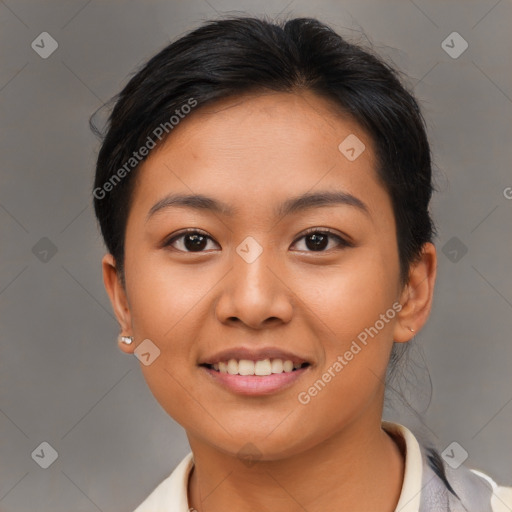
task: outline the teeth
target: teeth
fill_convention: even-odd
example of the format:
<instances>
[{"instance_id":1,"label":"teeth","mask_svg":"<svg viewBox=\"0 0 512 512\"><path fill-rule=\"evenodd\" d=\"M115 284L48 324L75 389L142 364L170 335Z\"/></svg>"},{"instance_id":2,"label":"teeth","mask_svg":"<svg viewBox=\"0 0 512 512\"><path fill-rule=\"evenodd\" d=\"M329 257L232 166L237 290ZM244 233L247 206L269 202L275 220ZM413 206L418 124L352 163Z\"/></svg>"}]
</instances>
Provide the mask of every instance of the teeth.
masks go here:
<instances>
[{"instance_id":1,"label":"teeth","mask_svg":"<svg viewBox=\"0 0 512 512\"><path fill-rule=\"evenodd\" d=\"M255 364L253 361L249 360L240 360L238 364L238 371L239 375L254 375L255 369Z\"/></svg>"},{"instance_id":2,"label":"teeth","mask_svg":"<svg viewBox=\"0 0 512 512\"><path fill-rule=\"evenodd\" d=\"M260 376L273 374L272 373L271 363L269 359L266 359L261 361L257 361L254 367L254 374Z\"/></svg>"},{"instance_id":3,"label":"teeth","mask_svg":"<svg viewBox=\"0 0 512 512\"><path fill-rule=\"evenodd\" d=\"M283 371L283 361L280 359L274 359L271 364L271 369L272 373L282 373Z\"/></svg>"},{"instance_id":4,"label":"teeth","mask_svg":"<svg viewBox=\"0 0 512 512\"><path fill-rule=\"evenodd\" d=\"M274 359L273 360L267 359L255 361L243 359L238 361L234 359L231 359L226 362L221 361L212 365L213 369L218 371L221 373L227 373L231 375L236 375L249 376L254 375L259 376L263 376L285 372L289 372L302 367L300 363L294 363L290 360Z\"/></svg>"},{"instance_id":5,"label":"teeth","mask_svg":"<svg viewBox=\"0 0 512 512\"><path fill-rule=\"evenodd\" d=\"M232 375L237 374L238 374L238 366L239 366L237 361L233 359L230 359L227 364L227 372Z\"/></svg>"},{"instance_id":6,"label":"teeth","mask_svg":"<svg viewBox=\"0 0 512 512\"><path fill-rule=\"evenodd\" d=\"M290 360L285 360L283 364L283 368L284 372L291 372L293 369L293 362Z\"/></svg>"}]
</instances>

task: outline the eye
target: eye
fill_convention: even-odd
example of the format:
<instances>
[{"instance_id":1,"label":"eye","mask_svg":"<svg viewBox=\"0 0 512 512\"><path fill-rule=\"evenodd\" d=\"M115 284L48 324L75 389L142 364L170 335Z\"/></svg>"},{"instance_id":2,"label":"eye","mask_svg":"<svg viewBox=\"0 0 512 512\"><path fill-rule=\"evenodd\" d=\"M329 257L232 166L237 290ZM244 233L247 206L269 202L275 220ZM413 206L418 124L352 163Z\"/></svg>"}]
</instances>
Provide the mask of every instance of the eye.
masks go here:
<instances>
[{"instance_id":1,"label":"eye","mask_svg":"<svg viewBox=\"0 0 512 512\"><path fill-rule=\"evenodd\" d=\"M339 235L327 228L311 228L301 237L293 244L295 244L300 240L305 239L305 245L309 250L306 252L326 252L334 247L329 247L329 239L334 239L336 243L335 242L334 248L354 247L353 245Z\"/></svg>"},{"instance_id":2,"label":"eye","mask_svg":"<svg viewBox=\"0 0 512 512\"><path fill-rule=\"evenodd\" d=\"M297 244L300 240L305 239L305 244L307 252L325 252L333 248L331 243L329 247L329 241L334 239L334 248L354 247L352 244L339 235L327 228L312 228L295 241L293 245ZM172 247L177 250L183 252L205 252L209 241L214 241L211 237L201 230L191 228L175 235L169 239L164 243L164 247Z\"/></svg>"},{"instance_id":3,"label":"eye","mask_svg":"<svg viewBox=\"0 0 512 512\"><path fill-rule=\"evenodd\" d=\"M208 240L214 240L204 232L196 229L187 229L169 239L164 243L164 247L172 247L183 252L204 252L204 250L207 245ZM174 245L180 246L178 248Z\"/></svg>"}]
</instances>

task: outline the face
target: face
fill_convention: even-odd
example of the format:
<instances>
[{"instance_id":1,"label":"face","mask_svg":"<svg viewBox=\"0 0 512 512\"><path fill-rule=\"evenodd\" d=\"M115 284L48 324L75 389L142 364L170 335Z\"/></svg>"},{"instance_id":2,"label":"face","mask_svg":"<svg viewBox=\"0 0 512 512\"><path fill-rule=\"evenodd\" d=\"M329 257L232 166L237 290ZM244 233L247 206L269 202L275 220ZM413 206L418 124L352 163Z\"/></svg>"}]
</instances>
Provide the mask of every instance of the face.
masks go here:
<instances>
[{"instance_id":1,"label":"face","mask_svg":"<svg viewBox=\"0 0 512 512\"><path fill-rule=\"evenodd\" d=\"M403 290L399 278L399 262L394 216L389 195L377 178L375 155L370 138L356 123L334 111L333 105L311 93L292 94L276 93L232 98L197 110L180 122L164 145L152 152L139 170L125 236L126 307L118 314L127 332L135 337L134 348L145 340L150 353L157 347L159 354L149 365L140 364L148 385L161 406L185 428L192 443L203 443L225 453L236 454L250 441L265 459L272 460L313 447L363 418L380 418L384 380L393 338L405 341L399 313ZM171 195L202 195L209 200L171 201Z\"/></svg>"}]
</instances>

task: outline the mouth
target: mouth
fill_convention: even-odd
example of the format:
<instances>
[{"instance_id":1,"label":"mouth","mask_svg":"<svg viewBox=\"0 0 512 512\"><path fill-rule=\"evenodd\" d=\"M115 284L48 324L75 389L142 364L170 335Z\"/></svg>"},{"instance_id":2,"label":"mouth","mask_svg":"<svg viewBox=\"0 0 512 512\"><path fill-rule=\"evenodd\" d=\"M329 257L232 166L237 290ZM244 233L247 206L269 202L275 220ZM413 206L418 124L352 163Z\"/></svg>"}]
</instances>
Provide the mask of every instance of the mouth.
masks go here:
<instances>
[{"instance_id":1,"label":"mouth","mask_svg":"<svg viewBox=\"0 0 512 512\"><path fill-rule=\"evenodd\" d=\"M223 389L235 394L255 397L269 395L284 391L298 382L303 376L311 371L312 363L292 354L276 350L264 350L257 353L238 349L237 353L229 352L222 353L205 362L199 364L214 385L219 386Z\"/></svg>"}]
</instances>

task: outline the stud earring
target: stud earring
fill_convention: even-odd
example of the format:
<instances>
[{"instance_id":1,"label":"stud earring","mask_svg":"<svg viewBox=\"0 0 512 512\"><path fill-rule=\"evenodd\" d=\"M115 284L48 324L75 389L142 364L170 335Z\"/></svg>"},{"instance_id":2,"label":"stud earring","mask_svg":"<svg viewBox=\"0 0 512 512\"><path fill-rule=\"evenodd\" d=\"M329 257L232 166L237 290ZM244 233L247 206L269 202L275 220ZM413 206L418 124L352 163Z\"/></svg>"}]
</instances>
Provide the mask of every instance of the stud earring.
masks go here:
<instances>
[{"instance_id":1,"label":"stud earring","mask_svg":"<svg viewBox=\"0 0 512 512\"><path fill-rule=\"evenodd\" d=\"M407 328L412 332L415 332L415 330L410 327Z\"/></svg>"},{"instance_id":2,"label":"stud earring","mask_svg":"<svg viewBox=\"0 0 512 512\"><path fill-rule=\"evenodd\" d=\"M129 336L119 335L118 340L123 343L127 345L129 345L133 342L134 338L131 336Z\"/></svg>"}]
</instances>

